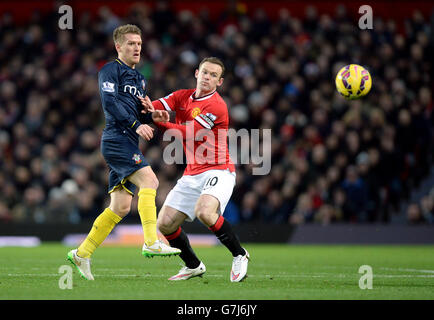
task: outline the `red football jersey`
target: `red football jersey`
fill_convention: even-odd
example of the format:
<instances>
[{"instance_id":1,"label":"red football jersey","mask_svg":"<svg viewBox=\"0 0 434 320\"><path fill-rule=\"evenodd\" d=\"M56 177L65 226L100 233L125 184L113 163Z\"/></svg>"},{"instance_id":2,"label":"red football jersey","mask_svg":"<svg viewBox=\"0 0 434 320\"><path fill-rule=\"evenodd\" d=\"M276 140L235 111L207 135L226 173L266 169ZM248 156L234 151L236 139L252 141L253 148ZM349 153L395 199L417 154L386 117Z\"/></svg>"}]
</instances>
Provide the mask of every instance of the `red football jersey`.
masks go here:
<instances>
[{"instance_id":1,"label":"red football jersey","mask_svg":"<svg viewBox=\"0 0 434 320\"><path fill-rule=\"evenodd\" d=\"M183 145L187 160L187 166L183 175L195 175L205 171L214 169L223 170L228 169L232 172L235 172L235 167L229 156L229 151L227 141L227 134L229 122L228 110L225 102L216 91L205 96L198 98L194 97L195 93L195 89L184 89L176 91L169 95L152 102L155 109L171 111L175 111L176 115L175 124L169 122L165 123L157 123L157 125L165 130L171 129L175 129L182 133L183 137Z\"/></svg>"}]
</instances>

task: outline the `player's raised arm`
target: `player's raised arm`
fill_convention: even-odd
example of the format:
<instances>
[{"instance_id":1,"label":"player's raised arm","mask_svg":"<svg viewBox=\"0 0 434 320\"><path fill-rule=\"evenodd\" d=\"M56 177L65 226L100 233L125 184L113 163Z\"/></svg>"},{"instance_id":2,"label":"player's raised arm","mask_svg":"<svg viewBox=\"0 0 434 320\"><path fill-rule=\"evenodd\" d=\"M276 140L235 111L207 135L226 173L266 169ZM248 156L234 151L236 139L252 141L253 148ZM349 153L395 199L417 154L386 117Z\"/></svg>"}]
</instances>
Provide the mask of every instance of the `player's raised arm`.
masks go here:
<instances>
[{"instance_id":1,"label":"player's raised arm","mask_svg":"<svg viewBox=\"0 0 434 320\"><path fill-rule=\"evenodd\" d=\"M195 121L192 121L187 124L177 124L169 122L159 122L155 124L161 129L164 130L174 129L181 133L182 135L182 139L185 140L187 139L187 127L188 125L192 125L194 130L193 132L195 133L202 129L204 129L204 127L203 127ZM194 135L190 138L194 139Z\"/></svg>"},{"instance_id":2,"label":"player's raised arm","mask_svg":"<svg viewBox=\"0 0 434 320\"><path fill-rule=\"evenodd\" d=\"M140 121L132 114L127 111L118 98L118 80L117 69L111 66L107 66L102 69L99 73L98 78L99 87L102 104L105 112L107 112L117 120L123 127L127 128L131 128L135 130L141 125Z\"/></svg>"},{"instance_id":3,"label":"player's raised arm","mask_svg":"<svg viewBox=\"0 0 434 320\"><path fill-rule=\"evenodd\" d=\"M169 121L170 117L168 112L164 110L156 110L152 112L152 121L155 123L159 122L164 123Z\"/></svg>"},{"instance_id":4,"label":"player's raised arm","mask_svg":"<svg viewBox=\"0 0 434 320\"><path fill-rule=\"evenodd\" d=\"M156 123L158 127L164 130L173 129L178 130L182 135L183 140L187 140L187 130L188 130L187 126L193 126L193 133L196 134L200 130L212 130L216 124L217 117L213 115L208 114L206 115L201 113L195 117L192 121L187 122L187 124L177 124L169 122L162 122ZM194 138L194 135L191 137Z\"/></svg>"}]
</instances>

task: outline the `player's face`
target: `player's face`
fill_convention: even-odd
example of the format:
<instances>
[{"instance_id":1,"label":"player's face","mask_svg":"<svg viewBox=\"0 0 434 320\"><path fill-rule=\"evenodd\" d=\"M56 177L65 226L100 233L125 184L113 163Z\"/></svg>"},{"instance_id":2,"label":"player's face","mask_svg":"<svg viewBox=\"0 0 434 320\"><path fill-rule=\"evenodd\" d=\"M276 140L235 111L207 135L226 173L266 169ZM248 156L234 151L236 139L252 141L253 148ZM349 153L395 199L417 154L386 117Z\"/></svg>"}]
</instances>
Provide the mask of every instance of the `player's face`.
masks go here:
<instances>
[{"instance_id":1,"label":"player's face","mask_svg":"<svg viewBox=\"0 0 434 320\"><path fill-rule=\"evenodd\" d=\"M216 90L217 86L220 86L223 82L223 78L221 78L222 70L220 65L209 62L204 62L200 67L195 73L195 76L197 80L197 89L204 93L211 92Z\"/></svg>"},{"instance_id":2,"label":"player's face","mask_svg":"<svg viewBox=\"0 0 434 320\"><path fill-rule=\"evenodd\" d=\"M118 51L119 57L122 61L124 61L127 65L132 66L139 63L140 59L141 48L142 42L140 35L136 34L131 34L129 33L124 35L124 40L122 44L117 44L116 47Z\"/></svg>"}]
</instances>

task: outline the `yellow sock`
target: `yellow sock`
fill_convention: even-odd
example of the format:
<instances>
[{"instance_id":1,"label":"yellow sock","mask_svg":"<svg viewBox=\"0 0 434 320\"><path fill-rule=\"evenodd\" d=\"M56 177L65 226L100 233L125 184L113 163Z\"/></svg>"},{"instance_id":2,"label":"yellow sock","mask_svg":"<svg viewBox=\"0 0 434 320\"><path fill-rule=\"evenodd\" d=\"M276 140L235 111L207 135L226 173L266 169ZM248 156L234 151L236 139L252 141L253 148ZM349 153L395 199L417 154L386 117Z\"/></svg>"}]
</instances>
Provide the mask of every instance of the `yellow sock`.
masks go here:
<instances>
[{"instance_id":1,"label":"yellow sock","mask_svg":"<svg viewBox=\"0 0 434 320\"><path fill-rule=\"evenodd\" d=\"M157 218L155 201L156 193L156 189L146 188L141 188L138 194L138 210L140 217L143 229L144 235L144 240L145 244L149 246L153 244L158 238L157 237L156 222Z\"/></svg>"},{"instance_id":2,"label":"yellow sock","mask_svg":"<svg viewBox=\"0 0 434 320\"><path fill-rule=\"evenodd\" d=\"M122 218L116 214L110 209L106 208L95 220L92 228L87 237L78 248L77 255L83 258L88 258L92 255L95 250L106 238L110 233L115 226L120 222Z\"/></svg>"}]
</instances>

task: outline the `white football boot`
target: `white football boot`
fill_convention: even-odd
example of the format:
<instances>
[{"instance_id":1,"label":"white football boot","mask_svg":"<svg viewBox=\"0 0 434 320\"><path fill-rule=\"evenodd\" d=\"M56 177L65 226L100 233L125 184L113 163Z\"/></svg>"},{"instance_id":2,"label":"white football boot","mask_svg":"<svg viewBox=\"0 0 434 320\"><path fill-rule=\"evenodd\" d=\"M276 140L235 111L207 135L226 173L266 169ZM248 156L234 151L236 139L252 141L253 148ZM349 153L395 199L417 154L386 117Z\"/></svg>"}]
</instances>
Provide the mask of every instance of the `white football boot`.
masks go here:
<instances>
[{"instance_id":1,"label":"white football boot","mask_svg":"<svg viewBox=\"0 0 434 320\"><path fill-rule=\"evenodd\" d=\"M91 259L86 258L82 258L77 255L77 249L75 249L68 252L67 256L67 260L69 260L76 268L79 272L82 277L87 280L94 280L94 278L91 272L91 267L90 269L91 263Z\"/></svg>"},{"instance_id":2,"label":"white football boot","mask_svg":"<svg viewBox=\"0 0 434 320\"><path fill-rule=\"evenodd\" d=\"M160 240L156 240L151 246L147 246L145 242L142 248L142 253L145 257L162 256L167 256L178 255L182 252L181 251L180 249L171 247L167 245L162 241Z\"/></svg>"},{"instance_id":3,"label":"white football boot","mask_svg":"<svg viewBox=\"0 0 434 320\"><path fill-rule=\"evenodd\" d=\"M249 253L244 249L246 253L244 254L246 255L239 255L233 258L232 269L231 268L230 278L231 282L239 282L244 280L247 276L248 262L250 258Z\"/></svg>"},{"instance_id":4,"label":"white football boot","mask_svg":"<svg viewBox=\"0 0 434 320\"><path fill-rule=\"evenodd\" d=\"M202 277L202 276L206 271L206 267L201 261L200 264L197 268L191 269L185 266L179 270L178 274L177 274L169 278L168 280L176 281L181 280L187 280L193 277L199 276Z\"/></svg>"}]
</instances>

